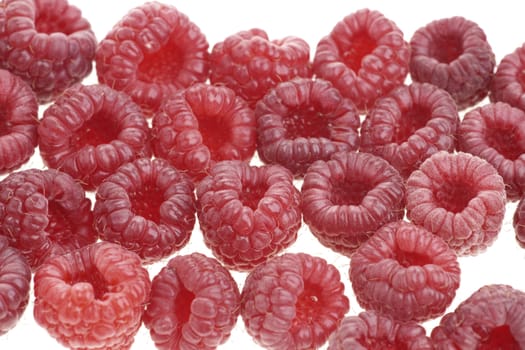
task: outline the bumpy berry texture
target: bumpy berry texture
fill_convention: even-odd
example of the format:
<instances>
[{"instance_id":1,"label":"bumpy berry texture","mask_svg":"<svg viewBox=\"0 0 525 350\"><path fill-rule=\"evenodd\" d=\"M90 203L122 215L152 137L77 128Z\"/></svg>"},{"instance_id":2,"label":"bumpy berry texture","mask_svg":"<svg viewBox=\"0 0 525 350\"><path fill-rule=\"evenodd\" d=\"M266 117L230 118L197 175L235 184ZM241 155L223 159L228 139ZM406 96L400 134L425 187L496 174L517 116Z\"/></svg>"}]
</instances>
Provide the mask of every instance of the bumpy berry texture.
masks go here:
<instances>
[{"instance_id":1,"label":"bumpy berry texture","mask_svg":"<svg viewBox=\"0 0 525 350\"><path fill-rule=\"evenodd\" d=\"M518 202L518 204L513 215L513 226L515 233L516 239L518 243L521 247L525 249L525 196Z\"/></svg>"},{"instance_id":2,"label":"bumpy berry texture","mask_svg":"<svg viewBox=\"0 0 525 350\"><path fill-rule=\"evenodd\" d=\"M493 166L482 158L464 152L448 153L443 151L437 153L426 160L419 169L413 172L407 180L407 197L406 206L408 219L418 225L422 226L442 238L460 255L475 255L484 251L494 242L502 226L505 212L506 196L504 181Z\"/></svg>"},{"instance_id":3,"label":"bumpy berry texture","mask_svg":"<svg viewBox=\"0 0 525 350\"><path fill-rule=\"evenodd\" d=\"M455 103L447 92L433 85L426 83L413 83L407 86L398 87L386 95L378 99L373 107L368 113L361 127L361 141L360 150L378 155L387 160L406 178L428 157L440 150L453 151L455 147L455 139L457 128L459 124L459 115Z\"/></svg>"},{"instance_id":4,"label":"bumpy berry texture","mask_svg":"<svg viewBox=\"0 0 525 350\"><path fill-rule=\"evenodd\" d=\"M310 77L312 73L310 61L310 48L307 42L300 38L292 36L288 36L281 39L270 40L266 32L258 27L248 30L239 32L228 37L224 41L216 43L213 47L210 56L210 80L212 84L224 85L232 89L252 107L265 95L267 91L281 82L289 80L295 77Z\"/></svg>"},{"instance_id":5,"label":"bumpy berry texture","mask_svg":"<svg viewBox=\"0 0 525 350\"><path fill-rule=\"evenodd\" d=\"M349 300L344 294L344 286L340 279L339 271L332 265L327 263L324 259L303 253L287 253L269 260L252 271L246 279L241 296L241 315L248 333L253 337L254 341L266 349L280 350L289 349L317 349L327 342L330 335L336 330L349 308Z\"/></svg>"},{"instance_id":6,"label":"bumpy berry texture","mask_svg":"<svg viewBox=\"0 0 525 350\"><path fill-rule=\"evenodd\" d=\"M17 249L10 247L7 238L0 236L0 330L0 335L4 335L16 326L27 307L29 301L31 277L31 269L26 259Z\"/></svg>"},{"instance_id":7,"label":"bumpy berry texture","mask_svg":"<svg viewBox=\"0 0 525 350\"><path fill-rule=\"evenodd\" d=\"M253 110L232 90L224 86L214 86L201 83L197 83L168 98L153 117L152 124L152 141L153 151L156 156L166 159L177 168L186 172L196 183L208 173L209 169L215 162L223 160L251 160L256 148L256 124Z\"/></svg>"},{"instance_id":8,"label":"bumpy berry texture","mask_svg":"<svg viewBox=\"0 0 525 350\"><path fill-rule=\"evenodd\" d=\"M149 330L157 349L164 350L178 349L185 350L195 349L210 350L215 349L227 341L237 321L240 311L240 293L237 285L229 271L213 258L207 257L199 253L193 253L189 255L180 255L173 258L166 265L153 279L151 295L144 317L144 324Z\"/></svg>"},{"instance_id":9,"label":"bumpy berry texture","mask_svg":"<svg viewBox=\"0 0 525 350\"><path fill-rule=\"evenodd\" d=\"M500 349L511 350L525 349L525 293L514 288L509 285L501 285L495 284L483 286L464 301L453 311L443 316L439 325L432 330L431 337L437 350L461 350L465 349L488 350Z\"/></svg>"},{"instance_id":10,"label":"bumpy berry texture","mask_svg":"<svg viewBox=\"0 0 525 350\"><path fill-rule=\"evenodd\" d=\"M508 200L517 201L522 197L525 191L525 175L523 171L525 167L525 156L521 155L525 153L525 111L502 102L497 102L484 105L471 110L465 114L459 126L457 134L457 149L480 157L486 160L495 167L504 180Z\"/></svg>"},{"instance_id":11,"label":"bumpy berry texture","mask_svg":"<svg viewBox=\"0 0 525 350\"><path fill-rule=\"evenodd\" d=\"M67 0L4 0L0 5L0 11L4 13L0 18L0 66L5 69L22 78L32 89L36 93L39 102L44 103L54 99L70 86L81 81L91 73L97 41L89 23L78 8L69 4Z\"/></svg>"},{"instance_id":12,"label":"bumpy berry texture","mask_svg":"<svg viewBox=\"0 0 525 350\"><path fill-rule=\"evenodd\" d=\"M49 257L66 253L96 241L97 235L92 226L93 220L90 200L81 186L70 176L65 173L52 169L44 170L30 169L12 173L0 182L0 234L8 238L12 246L20 250L34 270Z\"/></svg>"},{"instance_id":13,"label":"bumpy berry texture","mask_svg":"<svg viewBox=\"0 0 525 350\"><path fill-rule=\"evenodd\" d=\"M525 77L524 73L525 67L525 42L523 45L517 48L512 52L504 56L498 64L491 84L489 97L492 102L504 102L521 109L525 111Z\"/></svg>"},{"instance_id":14,"label":"bumpy berry texture","mask_svg":"<svg viewBox=\"0 0 525 350\"><path fill-rule=\"evenodd\" d=\"M258 138L257 149L259 156L263 162L279 164L286 167L298 177L302 177L310 164L319 159L327 160L336 151L355 150L359 147L358 129L360 125L359 115L352 101L343 97L339 91L328 82L320 79L314 80L303 78L295 78L289 81L280 83L274 88L270 89L256 106L255 115L257 122L257 134Z\"/></svg>"},{"instance_id":15,"label":"bumpy berry texture","mask_svg":"<svg viewBox=\"0 0 525 350\"><path fill-rule=\"evenodd\" d=\"M350 280L358 302L365 310L374 310L390 316L401 321L425 321L442 315L453 300L460 283L460 269L456 254L447 244L444 240L425 229L412 223L404 221L397 221L383 226L367 241L360 246L354 254L350 262Z\"/></svg>"},{"instance_id":16,"label":"bumpy berry texture","mask_svg":"<svg viewBox=\"0 0 525 350\"><path fill-rule=\"evenodd\" d=\"M205 243L219 260L229 268L237 270L250 270L286 248L296 241L301 222L300 192L293 184L293 174L281 165L272 165L252 166L242 161L221 161L210 169L210 174L199 183L196 188L198 219Z\"/></svg>"},{"instance_id":17,"label":"bumpy berry texture","mask_svg":"<svg viewBox=\"0 0 525 350\"><path fill-rule=\"evenodd\" d=\"M186 15L170 5L154 1L148 2L129 11L111 30L99 43L96 50L96 70L99 81L127 94L140 106L148 117L158 109L162 101L177 91L198 82L204 82L209 76L209 45L205 36L197 25L191 21Z\"/></svg>"},{"instance_id":18,"label":"bumpy berry texture","mask_svg":"<svg viewBox=\"0 0 525 350\"><path fill-rule=\"evenodd\" d=\"M333 155L329 161L317 161L309 167L304 179L301 190L303 220L322 244L342 254L349 256L379 228L386 223L402 219L404 215L404 204L405 190L404 181L395 168L382 158L363 152L341 152Z\"/></svg>"},{"instance_id":19,"label":"bumpy berry texture","mask_svg":"<svg viewBox=\"0 0 525 350\"><path fill-rule=\"evenodd\" d=\"M94 222L101 239L117 243L136 253L147 263L152 263L168 256L180 249L188 242L195 223L195 200L193 183L189 178L162 159L141 158L130 163L124 164L115 173L111 175L97 188L94 209Z\"/></svg>"},{"instance_id":20,"label":"bumpy berry texture","mask_svg":"<svg viewBox=\"0 0 525 350\"><path fill-rule=\"evenodd\" d=\"M105 242L99 242L48 260L36 271L34 278L34 317L37 323L62 345L70 349L117 350L129 349L142 322L144 307L148 300L151 286L148 272L142 265L139 256L116 244Z\"/></svg>"},{"instance_id":21,"label":"bumpy berry texture","mask_svg":"<svg viewBox=\"0 0 525 350\"><path fill-rule=\"evenodd\" d=\"M135 159L151 156L150 130L147 122L139 108L128 96L105 85L77 85L68 89L45 110L37 130L40 154L46 166L58 169L69 174L78 181L88 190L94 190L104 179L115 171L120 166Z\"/></svg>"},{"instance_id":22,"label":"bumpy berry texture","mask_svg":"<svg viewBox=\"0 0 525 350\"><path fill-rule=\"evenodd\" d=\"M313 70L317 77L330 81L341 91L344 96L351 99L356 105L360 112L366 112L374 103L376 99L403 83L409 72L409 65L410 51L408 43L404 40L403 33L394 22L387 18L380 12L368 9L362 9L346 16L334 26L330 34L321 39L317 45L313 63Z\"/></svg>"}]
</instances>

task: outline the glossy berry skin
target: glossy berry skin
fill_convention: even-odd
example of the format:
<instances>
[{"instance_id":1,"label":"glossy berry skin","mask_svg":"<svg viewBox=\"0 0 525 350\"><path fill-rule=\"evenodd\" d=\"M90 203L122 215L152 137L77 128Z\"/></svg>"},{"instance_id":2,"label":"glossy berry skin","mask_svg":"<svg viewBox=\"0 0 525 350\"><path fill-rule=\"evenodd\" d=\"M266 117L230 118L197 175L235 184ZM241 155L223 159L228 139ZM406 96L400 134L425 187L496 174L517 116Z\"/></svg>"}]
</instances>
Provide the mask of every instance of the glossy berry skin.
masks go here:
<instances>
[{"instance_id":1,"label":"glossy berry skin","mask_svg":"<svg viewBox=\"0 0 525 350\"><path fill-rule=\"evenodd\" d=\"M48 260L36 271L34 278L34 317L37 323L62 345L70 349L117 350L129 349L142 322L142 315L150 294L151 284L147 270L142 265L139 256L114 243L99 242Z\"/></svg>"},{"instance_id":2,"label":"glossy berry skin","mask_svg":"<svg viewBox=\"0 0 525 350\"><path fill-rule=\"evenodd\" d=\"M240 293L237 285L229 271L216 260L199 253L193 253L189 255L178 255L169 260L166 266L153 278L151 296L144 317L144 324L148 329L157 349L162 350L187 350L191 349L212 350L226 342L237 321L240 310Z\"/></svg>"},{"instance_id":3,"label":"glossy berry skin","mask_svg":"<svg viewBox=\"0 0 525 350\"><path fill-rule=\"evenodd\" d=\"M344 286L341 281L339 272L335 267L321 258L302 253L287 253L271 259L254 269L247 277L241 295L241 315L247 331L253 338L255 342L266 349L317 349L327 342L328 337L336 330L349 308L349 300L344 294Z\"/></svg>"},{"instance_id":4,"label":"glossy berry skin","mask_svg":"<svg viewBox=\"0 0 525 350\"><path fill-rule=\"evenodd\" d=\"M200 28L174 6L155 1L151 1L131 9L109 32L99 43L96 50L96 71L99 82L110 86L131 96L134 102L141 107L146 117L152 116L157 110L163 101L175 92L190 85L207 80L209 74L208 43Z\"/></svg>"},{"instance_id":5,"label":"glossy berry skin","mask_svg":"<svg viewBox=\"0 0 525 350\"><path fill-rule=\"evenodd\" d=\"M511 106L525 110L525 85L523 81L523 74L525 67L525 43L513 51L503 57L497 66L491 83L489 97L491 102L504 102L510 104Z\"/></svg>"}]
</instances>

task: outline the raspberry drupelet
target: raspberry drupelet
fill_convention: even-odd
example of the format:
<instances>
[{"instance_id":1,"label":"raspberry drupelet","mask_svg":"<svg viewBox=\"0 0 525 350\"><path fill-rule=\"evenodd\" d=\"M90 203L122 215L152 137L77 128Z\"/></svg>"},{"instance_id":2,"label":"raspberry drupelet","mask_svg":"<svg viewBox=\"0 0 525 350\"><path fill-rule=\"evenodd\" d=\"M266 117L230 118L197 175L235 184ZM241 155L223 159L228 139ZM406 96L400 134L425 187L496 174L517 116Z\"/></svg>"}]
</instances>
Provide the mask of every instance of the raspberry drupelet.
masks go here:
<instances>
[{"instance_id":1,"label":"raspberry drupelet","mask_svg":"<svg viewBox=\"0 0 525 350\"><path fill-rule=\"evenodd\" d=\"M521 247L525 249L525 197L522 197L519 201L517 206L513 215L513 226L517 242Z\"/></svg>"},{"instance_id":2,"label":"raspberry drupelet","mask_svg":"<svg viewBox=\"0 0 525 350\"><path fill-rule=\"evenodd\" d=\"M525 43L524 43L512 52L504 56L498 64L491 84L489 96L491 102L504 102L521 109L525 111Z\"/></svg>"}]
</instances>

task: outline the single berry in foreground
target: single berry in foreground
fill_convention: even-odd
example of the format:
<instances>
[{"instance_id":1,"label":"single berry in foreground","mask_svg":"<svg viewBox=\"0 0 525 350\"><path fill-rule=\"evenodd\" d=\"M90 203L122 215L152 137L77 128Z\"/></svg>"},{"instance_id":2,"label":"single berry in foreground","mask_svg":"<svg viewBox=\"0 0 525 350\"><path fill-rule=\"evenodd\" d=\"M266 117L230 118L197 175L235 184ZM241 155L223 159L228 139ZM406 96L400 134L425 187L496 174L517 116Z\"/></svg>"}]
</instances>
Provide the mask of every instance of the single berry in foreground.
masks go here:
<instances>
[{"instance_id":1,"label":"single berry in foreground","mask_svg":"<svg viewBox=\"0 0 525 350\"><path fill-rule=\"evenodd\" d=\"M525 43L513 51L504 56L497 66L491 85L489 97L491 102L504 102L521 109L525 111L525 77L524 73L525 69Z\"/></svg>"}]
</instances>

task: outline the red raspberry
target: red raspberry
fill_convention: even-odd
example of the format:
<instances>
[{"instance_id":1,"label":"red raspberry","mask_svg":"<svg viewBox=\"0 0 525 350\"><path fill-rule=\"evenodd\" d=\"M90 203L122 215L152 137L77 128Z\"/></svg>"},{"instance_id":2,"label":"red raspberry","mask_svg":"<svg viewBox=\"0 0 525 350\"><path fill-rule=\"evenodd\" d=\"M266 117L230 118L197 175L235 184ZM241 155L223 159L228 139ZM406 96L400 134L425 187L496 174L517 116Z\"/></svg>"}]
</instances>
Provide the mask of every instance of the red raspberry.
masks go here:
<instances>
[{"instance_id":1,"label":"red raspberry","mask_svg":"<svg viewBox=\"0 0 525 350\"><path fill-rule=\"evenodd\" d=\"M195 202L193 181L161 159L153 159L142 158L122 166L113 174L104 180L97 190L94 208L94 218L95 226L103 240L118 243L135 252L147 263L155 262L170 255L181 248L188 242L195 223Z\"/></svg>"},{"instance_id":2,"label":"red raspberry","mask_svg":"<svg viewBox=\"0 0 525 350\"><path fill-rule=\"evenodd\" d=\"M360 125L359 115L352 101L343 97L337 89L333 87L331 83L318 79L295 78L289 81L281 83L267 93L256 106L255 115L257 120L258 154L262 161L269 163L275 163L283 165L293 172L295 176L302 177L310 164L319 159L327 160L336 151L355 150L359 147L358 129Z\"/></svg>"},{"instance_id":3,"label":"red raspberry","mask_svg":"<svg viewBox=\"0 0 525 350\"><path fill-rule=\"evenodd\" d=\"M513 226L518 244L525 249L525 195L519 201L514 213L513 218Z\"/></svg>"},{"instance_id":4,"label":"red raspberry","mask_svg":"<svg viewBox=\"0 0 525 350\"><path fill-rule=\"evenodd\" d=\"M431 337L437 350L462 350L466 349L487 350L503 349L508 350L519 350L525 348L525 318L523 317L525 308L525 293L507 285L496 285L485 285L475 292L458 306L454 311L443 316L439 325L432 330Z\"/></svg>"},{"instance_id":5,"label":"red raspberry","mask_svg":"<svg viewBox=\"0 0 525 350\"><path fill-rule=\"evenodd\" d=\"M404 181L395 168L381 158L367 153L341 152L333 155L329 161L318 161L308 168L301 189L303 218L310 230L319 240L322 244L338 252L349 256L380 227L386 223L399 220L404 217L404 198L405 194Z\"/></svg>"},{"instance_id":6,"label":"red raspberry","mask_svg":"<svg viewBox=\"0 0 525 350\"><path fill-rule=\"evenodd\" d=\"M456 254L447 244L444 240L428 231L424 228L405 221L398 221L384 225L371 237L357 249L350 262L350 280L358 302L364 309L377 311L391 316L400 321L425 321L441 315L451 303L460 284L460 269Z\"/></svg>"},{"instance_id":7,"label":"red raspberry","mask_svg":"<svg viewBox=\"0 0 525 350\"><path fill-rule=\"evenodd\" d=\"M402 32L395 23L387 18L380 12L367 9L362 9L345 17L335 25L330 34L321 39L317 45L313 65L314 72L318 77L329 81L347 97L355 103L360 112L365 112L372 106L377 98L387 93L395 87L403 83L409 72L409 65L410 51L408 43L404 40Z\"/></svg>"},{"instance_id":8,"label":"red raspberry","mask_svg":"<svg viewBox=\"0 0 525 350\"><path fill-rule=\"evenodd\" d=\"M236 95L234 91L224 86L213 86L202 83L197 83L192 86L174 95L164 102L152 119L153 149L156 156L166 159L177 168L186 172L197 182L207 174L213 163L222 160L242 160L249 161L255 152L256 144L256 125L254 113L242 99Z\"/></svg>"},{"instance_id":9,"label":"red raspberry","mask_svg":"<svg viewBox=\"0 0 525 350\"><path fill-rule=\"evenodd\" d=\"M0 236L0 330L0 335L3 335L15 327L28 305L30 293L31 271L27 261L17 249L10 247L7 237Z\"/></svg>"},{"instance_id":10,"label":"red raspberry","mask_svg":"<svg viewBox=\"0 0 525 350\"><path fill-rule=\"evenodd\" d=\"M316 349L322 346L339 325L349 308L349 300L344 294L344 286L340 279L339 271L333 266L321 258L302 253L294 254L288 253L269 260L256 268L247 276L241 296L241 314L247 331L257 343L267 349Z\"/></svg>"},{"instance_id":11,"label":"red raspberry","mask_svg":"<svg viewBox=\"0 0 525 350\"><path fill-rule=\"evenodd\" d=\"M525 174L523 170L525 166L525 157L521 157L525 150L525 112L506 103L498 102L484 105L471 110L464 115L457 132L457 146L458 150L470 153L486 160L495 167L504 180L508 200L517 201L522 197L525 191Z\"/></svg>"},{"instance_id":12,"label":"red raspberry","mask_svg":"<svg viewBox=\"0 0 525 350\"><path fill-rule=\"evenodd\" d=\"M482 252L492 244L501 229L505 212L506 199L505 186L502 178L494 167L482 158L461 152L454 154L443 151L435 154L429 158L420 166L419 170L414 171L407 180L407 218L416 224L424 227L442 238L460 255L475 255Z\"/></svg>"},{"instance_id":13,"label":"red raspberry","mask_svg":"<svg viewBox=\"0 0 525 350\"><path fill-rule=\"evenodd\" d=\"M138 106L124 93L118 92L105 85L91 85L87 86L77 85L70 88L45 110L38 129L40 153L46 165L52 168L58 168L80 181L87 190L93 190L109 175L113 173L120 165L141 157L149 157L151 153L149 127Z\"/></svg>"},{"instance_id":14,"label":"red raspberry","mask_svg":"<svg viewBox=\"0 0 525 350\"><path fill-rule=\"evenodd\" d=\"M229 268L237 270L250 270L291 245L296 240L301 224L300 193L293 184L293 176L286 168L276 165L251 166L242 161L221 161L210 169L210 175L202 180L196 187L198 219L206 244L217 258Z\"/></svg>"},{"instance_id":15,"label":"red raspberry","mask_svg":"<svg viewBox=\"0 0 525 350\"><path fill-rule=\"evenodd\" d=\"M494 52L488 42L485 33L476 23L459 16L436 20L418 29L413 35L410 41L411 52L410 67L410 76L413 81L431 83L449 92L457 104L459 110L472 106L487 96L496 65Z\"/></svg>"},{"instance_id":16,"label":"red raspberry","mask_svg":"<svg viewBox=\"0 0 525 350\"><path fill-rule=\"evenodd\" d=\"M12 246L19 249L27 259L32 268L38 267L47 258L54 255L60 255L96 241L97 235L92 226L93 220L90 201L83 189L74 179L65 173L52 169L42 170L30 169L12 173L0 182L0 230L1 234L8 237Z\"/></svg>"},{"instance_id":17,"label":"red raspberry","mask_svg":"<svg viewBox=\"0 0 525 350\"><path fill-rule=\"evenodd\" d=\"M39 102L44 103L54 99L70 86L81 81L91 73L97 41L88 21L82 17L81 11L66 0L4 0L0 5L0 12L4 12L4 16L0 21L0 65L23 79L33 90L36 94Z\"/></svg>"},{"instance_id":18,"label":"red raspberry","mask_svg":"<svg viewBox=\"0 0 525 350\"><path fill-rule=\"evenodd\" d=\"M179 349L196 349L211 350L226 342L237 321L240 310L240 293L237 285L230 272L216 260L198 253L192 253L191 255L175 256L167 264L153 279L151 295L144 317L144 324L150 331L151 336L157 348L162 350Z\"/></svg>"},{"instance_id":19,"label":"red raspberry","mask_svg":"<svg viewBox=\"0 0 525 350\"><path fill-rule=\"evenodd\" d=\"M504 56L503 58L497 66L491 85L489 97L492 102L505 102L517 108L525 110L525 43L514 51Z\"/></svg>"},{"instance_id":20,"label":"red raspberry","mask_svg":"<svg viewBox=\"0 0 525 350\"><path fill-rule=\"evenodd\" d=\"M389 161L405 179L427 158L434 153L441 150L453 151L455 147L455 135L460 119L455 103L447 92L433 85L425 83L413 83L407 86L401 86L377 100L375 105L368 113L361 127L361 151L375 154Z\"/></svg>"},{"instance_id":21,"label":"red raspberry","mask_svg":"<svg viewBox=\"0 0 525 350\"><path fill-rule=\"evenodd\" d=\"M148 117L160 107L162 101L178 90L189 86L197 82L204 82L209 76L209 45L205 36L197 25L190 21L188 17L173 6L153 1L134 8L123 17L97 46L96 55L96 70L99 81L127 94L139 105Z\"/></svg>"},{"instance_id":22,"label":"red raspberry","mask_svg":"<svg viewBox=\"0 0 525 350\"><path fill-rule=\"evenodd\" d=\"M360 312L357 316L349 316L344 318L337 331L333 333L329 339L329 343L328 350L346 350L353 349L357 350L378 349L435 350L429 337L426 336L425 328L415 322L400 322L389 316L373 311Z\"/></svg>"},{"instance_id":23,"label":"red raspberry","mask_svg":"<svg viewBox=\"0 0 525 350\"><path fill-rule=\"evenodd\" d=\"M246 31L242 31L228 37L222 42L217 43L213 46L210 56L211 73L210 80L213 84L225 85L232 89L252 107L272 88L282 81L286 81L296 77L311 77L310 48L307 42L300 38L292 36L270 41L266 32L261 29L255 28Z\"/></svg>"},{"instance_id":24,"label":"red raspberry","mask_svg":"<svg viewBox=\"0 0 525 350\"><path fill-rule=\"evenodd\" d=\"M116 350L129 349L140 326L144 307L148 300L151 286L148 272L142 265L139 256L116 244L105 242L99 242L48 260L36 271L34 278L34 317L37 323L61 344L71 349Z\"/></svg>"}]
</instances>

